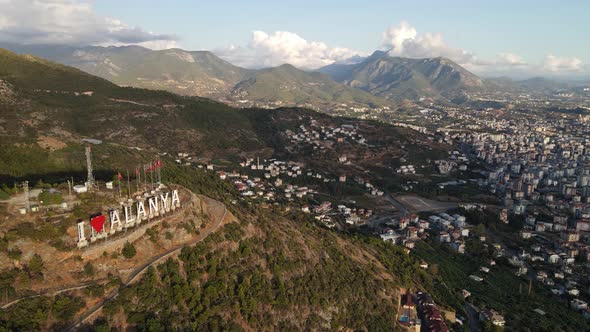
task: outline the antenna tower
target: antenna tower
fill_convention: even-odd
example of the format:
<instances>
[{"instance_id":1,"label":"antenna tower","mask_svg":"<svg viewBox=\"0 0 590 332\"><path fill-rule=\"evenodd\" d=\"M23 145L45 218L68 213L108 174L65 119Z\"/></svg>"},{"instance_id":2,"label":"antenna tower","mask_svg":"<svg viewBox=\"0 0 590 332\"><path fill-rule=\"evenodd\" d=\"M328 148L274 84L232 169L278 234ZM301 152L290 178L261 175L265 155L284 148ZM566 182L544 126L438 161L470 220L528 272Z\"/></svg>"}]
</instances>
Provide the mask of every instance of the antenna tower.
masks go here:
<instances>
[{"instance_id":1,"label":"antenna tower","mask_svg":"<svg viewBox=\"0 0 590 332\"><path fill-rule=\"evenodd\" d=\"M25 207L28 212L31 212L30 205L29 188L28 181L25 181L22 183L24 195L25 201Z\"/></svg>"},{"instance_id":2,"label":"antenna tower","mask_svg":"<svg viewBox=\"0 0 590 332\"><path fill-rule=\"evenodd\" d=\"M87 144L85 150L87 169L88 174L87 177L87 182L89 187L93 187L95 183L95 181L93 175L93 171L91 157L91 144Z\"/></svg>"}]
</instances>

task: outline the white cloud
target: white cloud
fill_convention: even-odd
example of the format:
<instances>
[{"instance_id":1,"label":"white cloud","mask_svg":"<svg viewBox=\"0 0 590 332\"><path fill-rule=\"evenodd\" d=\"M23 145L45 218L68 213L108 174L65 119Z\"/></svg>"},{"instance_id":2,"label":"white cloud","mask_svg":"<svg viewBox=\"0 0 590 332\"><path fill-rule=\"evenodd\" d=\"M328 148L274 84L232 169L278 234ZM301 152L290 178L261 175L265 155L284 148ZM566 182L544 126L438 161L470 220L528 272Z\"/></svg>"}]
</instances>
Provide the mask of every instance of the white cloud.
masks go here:
<instances>
[{"instance_id":1,"label":"white cloud","mask_svg":"<svg viewBox=\"0 0 590 332\"><path fill-rule=\"evenodd\" d=\"M77 0L0 0L0 41L15 43L38 44L100 45L124 45L135 44L149 47L168 48L176 45L176 37L171 35L153 33L137 27L130 26L116 19L97 15L94 11L91 1Z\"/></svg>"},{"instance_id":2,"label":"white cloud","mask_svg":"<svg viewBox=\"0 0 590 332\"><path fill-rule=\"evenodd\" d=\"M544 60L542 66L546 71L553 72L583 72L585 68L584 63L579 58L573 57L560 57L552 55L548 55Z\"/></svg>"},{"instance_id":3,"label":"white cloud","mask_svg":"<svg viewBox=\"0 0 590 332\"><path fill-rule=\"evenodd\" d=\"M506 52L499 53L493 59L481 59L472 52L463 49L452 47L445 42L441 33L420 33L406 21L402 21L396 26L389 27L382 35L382 48L388 49L390 55L414 58L436 57L440 56L449 58L468 69L478 74L497 75L523 75L544 74L551 75L567 73L582 73L587 69L585 65L578 57L557 57L549 54L541 64L530 64L517 54Z\"/></svg>"},{"instance_id":4,"label":"white cloud","mask_svg":"<svg viewBox=\"0 0 590 332\"><path fill-rule=\"evenodd\" d=\"M261 31L253 31L251 40L249 44L245 46L231 46L216 50L215 53L224 59L236 65L249 68L254 68L271 67L283 64L288 63L297 67L313 69L347 59L363 53L348 48L330 47L322 42L312 41L308 41L295 33L286 31L277 31L271 34Z\"/></svg>"},{"instance_id":5,"label":"white cloud","mask_svg":"<svg viewBox=\"0 0 590 332\"><path fill-rule=\"evenodd\" d=\"M512 66L526 66L528 65L526 61L520 56L512 53L508 53L504 52L506 53L498 53L496 63L498 64Z\"/></svg>"},{"instance_id":6,"label":"white cloud","mask_svg":"<svg viewBox=\"0 0 590 332\"><path fill-rule=\"evenodd\" d=\"M402 21L399 25L389 27L382 35L383 38L382 47L389 49L390 55L404 57L417 58L438 57L440 56L449 58L460 64L480 64L480 60L472 53L461 49L451 47L445 43L441 33L429 33L419 34L415 28L411 26L408 22Z\"/></svg>"}]
</instances>

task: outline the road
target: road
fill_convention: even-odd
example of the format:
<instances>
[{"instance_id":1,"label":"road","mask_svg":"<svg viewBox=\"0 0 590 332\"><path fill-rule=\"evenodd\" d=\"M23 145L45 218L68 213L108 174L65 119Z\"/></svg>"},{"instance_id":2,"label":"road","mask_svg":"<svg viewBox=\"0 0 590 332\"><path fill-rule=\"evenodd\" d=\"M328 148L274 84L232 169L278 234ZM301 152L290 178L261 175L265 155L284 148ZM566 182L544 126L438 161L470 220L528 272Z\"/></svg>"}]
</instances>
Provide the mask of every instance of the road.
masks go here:
<instances>
[{"instance_id":1,"label":"road","mask_svg":"<svg viewBox=\"0 0 590 332\"><path fill-rule=\"evenodd\" d=\"M398 211L400 211L401 216L403 217L409 214L409 211L407 207L402 203L394 198L390 193L386 193L385 197L391 204L395 206Z\"/></svg>"},{"instance_id":2,"label":"road","mask_svg":"<svg viewBox=\"0 0 590 332\"><path fill-rule=\"evenodd\" d=\"M480 329L478 323L479 322L478 311L475 306L468 302L466 302L465 306L468 317L467 316L468 320L469 326L471 332L479 332Z\"/></svg>"},{"instance_id":3,"label":"road","mask_svg":"<svg viewBox=\"0 0 590 332\"><path fill-rule=\"evenodd\" d=\"M104 305L118 297L120 288L128 286L138 279L148 268L156 264L178 252L183 248L187 246L191 246L202 241L209 235L219 229L227 215L228 210L222 203L209 199L208 206L215 205L221 206L223 210L222 216L216 220L213 226L204 230L198 237L188 242L175 246L163 253L153 257L137 268L128 276L127 281L123 282L120 287L100 302L94 306L81 316L69 329L69 331L73 331L99 311L104 307Z\"/></svg>"}]
</instances>

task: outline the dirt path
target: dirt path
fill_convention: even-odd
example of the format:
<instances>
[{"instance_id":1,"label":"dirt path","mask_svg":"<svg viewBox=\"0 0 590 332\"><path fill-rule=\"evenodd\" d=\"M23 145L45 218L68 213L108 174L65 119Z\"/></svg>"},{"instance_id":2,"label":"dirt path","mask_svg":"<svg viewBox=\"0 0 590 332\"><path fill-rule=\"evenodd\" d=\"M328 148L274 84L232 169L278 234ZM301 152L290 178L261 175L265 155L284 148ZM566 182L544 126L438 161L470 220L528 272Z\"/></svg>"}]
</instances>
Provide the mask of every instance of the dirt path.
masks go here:
<instances>
[{"instance_id":1,"label":"dirt path","mask_svg":"<svg viewBox=\"0 0 590 332\"><path fill-rule=\"evenodd\" d=\"M61 289L49 294L50 296L55 296L69 291L83 289L91 286L95 284L95 282L94 282L86 284ZM23 300L30 299L42 296L43 295L48 295L48 294L35 294L37 295L33 295L26 297L17 299L6 304L0 307L2 309L6 309L15 304Z\"/></svg>"}]
</instances>

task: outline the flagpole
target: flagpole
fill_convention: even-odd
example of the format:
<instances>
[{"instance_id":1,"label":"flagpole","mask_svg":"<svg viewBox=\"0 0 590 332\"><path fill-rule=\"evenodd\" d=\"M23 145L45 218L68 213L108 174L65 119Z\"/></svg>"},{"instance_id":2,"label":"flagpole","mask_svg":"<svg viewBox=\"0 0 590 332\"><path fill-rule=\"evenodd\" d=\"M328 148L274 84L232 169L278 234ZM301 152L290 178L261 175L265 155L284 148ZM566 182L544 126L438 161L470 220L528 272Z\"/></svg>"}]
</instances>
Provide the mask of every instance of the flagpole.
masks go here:
<instances>
[{"instance_id":1,"label":"flagpole","mask_svg":"<svg viewBox=\"0 0 590 332\"><path fill-rule=\"evenodd\" d=\"M150 173L151 185L151 189L154 190L153 172L155 170L151 169L154 167L152 166L154 165L150 164Z\"/></svg>"},{"instance_id":2,"label":"flagpole","mask_svg":"<svg viewBox=\"0 0 590 332\"><path fill-rule=\"evenodd\" d=\"M127 168L126 171L127 178L128 192L128 198L131 198L130 183L130 178L129 173Z\"/></svg>"},{"instance_id":3,"label":"flagpole","mask_svg":"<svg viewBox=\"0 0 590 332\"><path fill-rule=\"evenodd\" d=\"M118 172L117 176L118 182L119 192L119 196L120 200L122 198L121 187L121 183L122 177L119 171Z\"/></svg>"},{"instance_id":4,"label":"flagpole","mask_svg":"<svg viewBox=\"0 0 590 332\"><path fill-rule=\"evenodd\" d=\"M144 176L144 191L146 190L147 186L147 179L146 166L145 164L141 167L143 168Z\"/></svg>"},{"instance_id":5,"label":"flagpole","mask_svg":"<svg viewBox=\"0 0 590 332\"><path fill-rule=\"evenodd\" d=\"M141 180L140 174L140 170L139 167L136 167L136 182L137 190L138 194L140 191L139 187Z\"/></svg>"}]
</instances>

